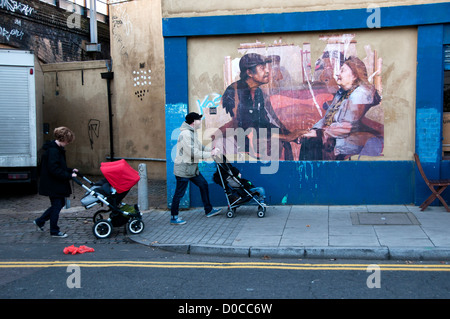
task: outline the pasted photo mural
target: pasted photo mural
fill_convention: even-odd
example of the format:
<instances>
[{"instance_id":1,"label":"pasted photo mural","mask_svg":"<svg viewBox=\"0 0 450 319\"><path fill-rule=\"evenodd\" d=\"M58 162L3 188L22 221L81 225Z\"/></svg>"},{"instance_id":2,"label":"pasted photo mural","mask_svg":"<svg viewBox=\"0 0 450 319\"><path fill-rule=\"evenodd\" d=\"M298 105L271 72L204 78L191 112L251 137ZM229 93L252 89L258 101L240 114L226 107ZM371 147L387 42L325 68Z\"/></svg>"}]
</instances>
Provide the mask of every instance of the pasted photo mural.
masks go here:
<instances>
[{"instance_id":1,"label":"pasted photo mural","mask_svg":"<svg viewBox=\"0 0 450 319\"><path fill-rule=\"evenodd\" d=\"M231 155L236 160L248 159L311 160L339 160L358 159L362 156L382 156L384 143L384 115L382 103L382 59L370 45L364 45L365 57L357 54L357 39L355 34L322 35L313 43L293 44L285 43L280 39L271 44L258 42L252 43L242 43L237 49L240 56L233 59L229 56L223 56L223 91L203 101L198 100L198 106L204 117L204 128L212 135L213 145L221 148L227 156ZM312 61L312 48L318 58Z\"/></svg>"}]
</instances>

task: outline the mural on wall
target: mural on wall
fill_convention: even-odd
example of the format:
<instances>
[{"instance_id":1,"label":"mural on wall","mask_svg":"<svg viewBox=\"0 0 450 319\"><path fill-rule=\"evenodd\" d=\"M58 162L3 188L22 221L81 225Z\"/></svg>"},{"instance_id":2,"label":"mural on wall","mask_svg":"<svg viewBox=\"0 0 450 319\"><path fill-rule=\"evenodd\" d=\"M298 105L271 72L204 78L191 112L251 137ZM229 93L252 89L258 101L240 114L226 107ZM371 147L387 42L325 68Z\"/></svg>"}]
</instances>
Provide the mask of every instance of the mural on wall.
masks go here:
<instances>
[{"instance_id":1,"label":"mural on wall","mask_svg":"<svg viewBox=\"0 0 450 319\"><path fill-rule=\"evenodd\" d=\"M303 43L302 48L298 45L283 43L281 39L270 45L259 42L241 44L238 50L240 58L232 59L228 56L224 56L224 91L220 93L212 93L198 100L197 105L204 116L205 127L211 136L214 146L222 149L226 155L236 160L247 158L255 159L306 160L346 160L354 156L357 160L361 156L382 156L384 141L384 114L381 101L382 91L381 71L383 61L369 45L364 46L365 58L357 55L355 34L339 34L341 35L320 36L314 46L322 46L320 57L315 61L311 61L311 43Z\"/></svg>"}]
</instances>

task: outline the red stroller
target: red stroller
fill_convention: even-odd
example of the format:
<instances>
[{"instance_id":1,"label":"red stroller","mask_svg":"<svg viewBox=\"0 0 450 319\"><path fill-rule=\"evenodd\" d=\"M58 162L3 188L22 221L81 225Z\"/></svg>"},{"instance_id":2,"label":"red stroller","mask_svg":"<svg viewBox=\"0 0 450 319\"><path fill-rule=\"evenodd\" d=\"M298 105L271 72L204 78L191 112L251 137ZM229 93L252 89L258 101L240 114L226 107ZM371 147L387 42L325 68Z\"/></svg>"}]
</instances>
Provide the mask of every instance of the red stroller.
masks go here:
<instances>
[{"instance_id":1,"label":"red stroller","mask_svg":"<svg viewBox=\"0 0 450 319\"><path fill-rule=\"evenodd\" d=\"M119 227L127 224L127 231L131 234L138 234L142 232L145 226L142 220L142 213L140 212L137 204L132 206L122 202L122 201L129 191L140 179L138 172L133 169L124 159L118 161L101 163L100 169L105 177L100 182L94 183L80 173L77 174L90 184L91 188L85 185L76 178L72 179L87 191L85 195L81 200L82 205L87 209L95 206L98 204L108 206L109 209L102 209L96 212L93 217L94 224L93 229L94 235L100 239L110 237L113 227ZM105 216L109 213L109 217Z\"/></svg>"}]
</instances>

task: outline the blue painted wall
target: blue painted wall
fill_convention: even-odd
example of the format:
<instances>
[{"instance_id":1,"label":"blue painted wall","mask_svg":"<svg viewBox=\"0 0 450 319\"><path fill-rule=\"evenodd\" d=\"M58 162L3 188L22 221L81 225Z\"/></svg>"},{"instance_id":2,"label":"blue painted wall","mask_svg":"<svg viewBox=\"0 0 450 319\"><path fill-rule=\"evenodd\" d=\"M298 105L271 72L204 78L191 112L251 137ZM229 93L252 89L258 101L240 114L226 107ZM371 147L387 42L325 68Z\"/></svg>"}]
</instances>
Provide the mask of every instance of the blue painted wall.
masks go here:
<instances>
[{"instance_id":1,"label":"blue painted wall","mask_svg":"<svg viewBox=\"0 0 450 319\"><path fill-rule=\"evenodd\" d=\"M443 101L443 81L444 77L443 60L443 51L444 27L441 23L437 25L418 26L417 74L416 109L416 152L419 156L425 173L429 179L441 179L442 143ZM416 203L421 204L431 192L416 168L415 174L416 182L415 193Z\"/></svg>"},{"instance_id":2,"label":"blue painted wall","mask_svg":"<svg viewBox=\"0 0 450 319\"><path fill-rule=\"evenodd\" d=\"M166 133L166 159L167 189L168 207L171 208L171 200L175 191L176 181L173 172L173 159L175 158L174 151L176 151L176 143L179 132L179 128L184 120L185 116L188 112L188 94L187 41L186 37L173 37L164 39L165 59L166 102L165 109ZM185 208L190 206L189 195L189 187L180 203L180 207Z\"/></svg>"},{"instance_id":3,"label":"blue painted wall","mask_svg":"<svg viewBox=\"0 0 450 319\"><path fill-rule=\"evenodd\" d=\"M288 204L420 204L430 193L417 171L412 157L410 161L399 161L291 162L280 162L278 173L271 175L261 175L261 167L268 164L256 163L245 163L235 164L241 171L245 177L257 185L265 187L269 204L280 204L284 198ZM367 29L367 18L372 12L365 9L234 16L194 17L190 18L163 18L163 35L165 39L166 85L166 133L169 138L173 131L180 126L188 109L187 71L187 38L191 36L203 36L291 32ZM450 23L450 3L391 7L381 8L381 27L418 26L418 50L416 106L416 151L421 157L426 172L433 178L446 177L450 176L450 163L441 160L443 65L443 42L449 29L445 24ZM211 198L214 205L225 205L225 199L222 189L211 181L215 168L214 163L201 163L201 171L210 183ZM167 181L169 206L175 186L175 179L173 175L173 162L170 153L176 141L167 138ZM197 188L192 186L189 198L185 199L184 204L192 206L202 206Z\"/></svg>"},{"instance_id":4,"label":"blue painted wall","mask_svg":"<svg viewBox=\"0 0 450 319\"><path fill-rule=\"evenodd\" d=\"M365 9L353 9L351 10L343 10L269 14L198 17L180 18L163 18L163 37L225 35L293 32L359 29L367 29L367 19L373 11ZM381 20L381 27L415 26L419 25L449 23L450 2L435 4L389 7L380 8Z\"/></svg>"},{"instance_id":5,"label":"blue painted wall","mask_svg":"<svg viewBox=\"0 0 450 319\"><path fill-rule=\"evenodd\" d=\"M373 162L369 161L293 161L280 163L280 171L275 174L261 174L261 167L268 164L254 163L237 163L232 165L239 169L243 177L250 180L254 185L265 187L268 204L302 204L323 205L332 204L339 205L362 204L404 204L413 202L414 170L414 162L406 161ZM203 163L201 167L202 172L206 179L211 182L210 187L211 201L217 205L225 205L226 201L222 188L212 182L212 175L216 170L214 163ZM195 186L191 188L191 206L202 206L200 194Z\"/></svg>"}]
</instances>

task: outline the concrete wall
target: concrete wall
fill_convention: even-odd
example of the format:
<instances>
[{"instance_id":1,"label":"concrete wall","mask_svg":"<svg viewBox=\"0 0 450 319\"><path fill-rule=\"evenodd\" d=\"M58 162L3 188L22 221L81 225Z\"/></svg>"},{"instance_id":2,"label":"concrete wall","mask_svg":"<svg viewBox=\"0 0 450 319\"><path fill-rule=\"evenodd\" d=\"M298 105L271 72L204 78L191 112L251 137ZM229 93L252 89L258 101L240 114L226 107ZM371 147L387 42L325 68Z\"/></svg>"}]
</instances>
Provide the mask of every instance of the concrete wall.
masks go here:
<instances>
[{"instance_id":1,"label":"concrete wall","mask_svg":"<svg viewBox=\"0 0 450 319\"><path fill-rule=\"evenodd\" d=\"M57 126L66 125L76 132L76 140L74 144L67 147L67 152L69 165L78 167L81 171L90 174L101 174L99 168L101 162L110 160L112 155L115 159L125 158L130 165L136 169L140 163L146 163L149 179L166 179L165 160L164 82L164 64L161 22L161 10L159 1L134 1L110 5L111 43L111 60L102 60L86 62L44 64L45 86L44 122L49 122L51 132ZM111 155L111 142L108 103L107 80L100 75L108 71L107 64L113 76L111 80L112 150Z\"/></svg>"},{"instance_id":2,"label":"concrete wall","mask_svg":"<svg viewBox=\"0 0 450 319\"><path fill-rule=\"evenodd\" d=\"M143 162L147 164L149 178L166 179L165 160L164 79L164 54L162 33L160 1L139 0L110 5L111 41L111 55L113 63L114 80L112 81L114 122L115 156L121 158L141 158L141 160L129 161L133 163Z\"/></svg>"},{"instance_id":3,"label":"concrete wall","mask_svg":"<svg viewBox=\"0 0 450 319\"><path fill-rule=\"evenodd\" d=\"M68 165L78 168L86 174L101 174L99 168L101 162L108 161L113 154L115 159L124 158L136 169L139 163L146 163L150 179L166 179L165 162L164 81L164 64L160 1L136 1L110 5L111 34L107 25L107 42L102 48L109 49L109 36L111 36L111 60L80 61L89 58L95 58L95 54L88 56L82 49L84 43L89 40L89 19L80 16L80 30L67 27L67 20L72 13L38 1L28 1L23 10L5 5L0 8L0 16L4 17L0 26L4 30L16 30L11 34L3 32L0 43L0 47L15 47L32 49L41 62L44 75L43 122L50 124L50 134L44 138L51 139L54 128L62 125L72 128L76 135L76 141L67 148ZM114 75L111 81L111 108L113 133L111 142L108 103L107 80L100 75L108 71L107 65ZM104 24L99 23L99 38L104 40ZM61 62L75 60L79 62ZM111 155L111 143L114 153Z\"/></svg>"},{"instance_id":4,"label":"concrete wall","mask_svg":"<svg viewBox=\"0 0 450 319\"><path fill-rule=\"evenodd\" d=\"M45 91L43 109L43 122L50 125L49 135L45 139L53 139L53 129L59 126L66 126L72 129L76 136L75 142L66 148L68 165L72 167L77 167L82 173L87 174L101 175L100 169L100 163L105 161L110 152L109 143L109 134L107 88L106 80L101 78L101 73L108 71L106 66L107 60L59 63L42 65L44 76L44 85Z\"/></svg>"}]
</instances>

